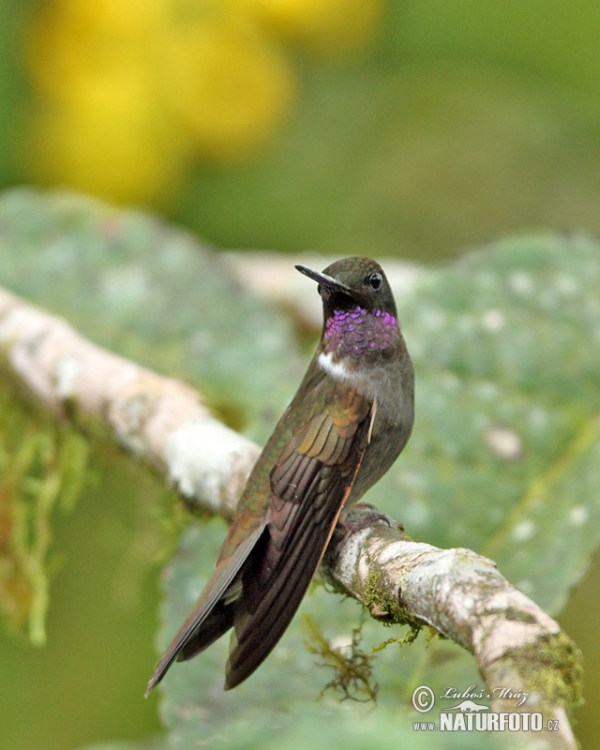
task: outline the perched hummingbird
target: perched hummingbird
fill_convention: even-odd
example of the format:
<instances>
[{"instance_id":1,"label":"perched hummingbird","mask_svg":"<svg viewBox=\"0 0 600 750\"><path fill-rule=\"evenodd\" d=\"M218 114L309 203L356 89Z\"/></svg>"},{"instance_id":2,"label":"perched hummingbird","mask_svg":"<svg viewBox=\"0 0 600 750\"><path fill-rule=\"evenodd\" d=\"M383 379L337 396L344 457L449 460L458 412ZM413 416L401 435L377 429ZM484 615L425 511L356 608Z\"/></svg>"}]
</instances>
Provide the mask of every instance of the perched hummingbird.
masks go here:
<instances>
[{"instance_id":1,"label":"perched hummingbird","mask_svg":"<svg viewBox=\"0 0 600 750\"><path fill-rule=\"evenodd\" d=\"M165 674L174 660L188 660L202 651L233 627L224 689L232 689L252 674L274 648L292 619L320 563L335 528L361 496L389 469L410 438L414 413L414 371L400 328L392 292L381 267L369 258L353 257L333 263L320 273L298 264L296 269L317 282L324 309L324 325L320 343L301 384L255 464L218 557L216 568L194 607L160 661L148 685L147 695Z\"/></svg>"}]
</instances>

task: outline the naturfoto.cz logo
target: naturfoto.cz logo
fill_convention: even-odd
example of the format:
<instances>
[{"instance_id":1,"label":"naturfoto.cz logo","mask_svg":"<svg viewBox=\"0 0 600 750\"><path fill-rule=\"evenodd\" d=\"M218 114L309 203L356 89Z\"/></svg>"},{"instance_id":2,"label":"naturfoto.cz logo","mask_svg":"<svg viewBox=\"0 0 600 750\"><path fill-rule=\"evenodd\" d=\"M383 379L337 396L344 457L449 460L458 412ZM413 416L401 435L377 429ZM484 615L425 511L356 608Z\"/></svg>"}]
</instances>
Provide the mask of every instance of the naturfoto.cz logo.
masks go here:
<instances>
[{"instance_id":1,"label":"naturfoto.cz logo","mask_svg":"<svg viewBox=\"0 0 600 750\"><path fill-rule=\"evenodd\" d=\"M454 688L447 688L441 697L450 700L462 699L458 704L441 709L438 722L422 721L413 722L413 730L422 732L435 731L474 731L489 732L512 731L516 732L527 731L539 732L543 730L558 731L558 720L548 720L545 725L542 712L492 712L489 706L476 701L493 697L482 690L478 692L473 684L467 690L459 691ZM434 692L428 685L422 685L413 690L412 703L416 711L423 714L432 711L436 701ZM520 691L512 691L508 688L495 688L494 696L506 699L514 699L516 709L526 702L528 695Z\"/></svg>"}]
</instances>

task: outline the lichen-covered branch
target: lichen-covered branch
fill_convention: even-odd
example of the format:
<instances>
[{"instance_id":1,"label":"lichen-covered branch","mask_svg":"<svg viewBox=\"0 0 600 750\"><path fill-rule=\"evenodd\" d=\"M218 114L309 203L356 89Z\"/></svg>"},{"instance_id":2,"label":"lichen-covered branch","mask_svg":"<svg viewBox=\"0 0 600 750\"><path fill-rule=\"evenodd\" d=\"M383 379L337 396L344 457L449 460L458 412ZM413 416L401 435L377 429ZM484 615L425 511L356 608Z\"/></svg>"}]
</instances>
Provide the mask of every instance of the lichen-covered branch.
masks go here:
<instances>
[{"instance_id":1,"label":"lichen-covered branch","mask_svg":"<svg viewBox=\"0 0 600 750\"><path fill-rule=\"evenodd\" d=\"M580 702L581 656L574 644L561 630L559 625L498 572L494 562L467 549L439 549L427 544L413 541L392 525L378 524L356 532L349 537L346 543L329 554L325 562L326 571L336 586L365 605L376 619L414 626L428 625L472 652L491 696L492 712L542 712L545 726L556 720L556 731L544 731L535 738L535 748L577 748L565 710ZM502 691L507 685L513 693L520 691L528 697L517 709L513 698Z\"/></svg>"},{"instance_id":2,"label":"lichen-covered branch","mask_svg":"<svg viewBox=\"0 0 600 750\"><path fill-rule=\"evenodd\" d=\"M107 435L164 475L184 497L211 511L230 517L259 451L256 445L224 425L212 416L198 391L175 379L164 377L89 342L61 318L48 314L0 288L0 366L11 375L53 413L70 418L75 424L89 432Z\"/></svg>"},{"instance_id":3,"label":"lichen-covered branch","mask_svg":"<svg viewBox=\"0 0 600 750\"><path fill-rule=\"evenodd\" d=\"M399 530L379 524L354 532L326 558L325 571L337 587L364 603L374 617L395 622L430 626L473 652L491 695L493 712L515 712L515 704L494 691L500 685L529 694L526 703L518 710L543 712L544 720L558 720L558 730L535 735L535 747L575 749L576 745L565 711L579 700L580 663L578 651L556 622L499 574L493 562L465 549L442 550L410 540ZM28 304L0 288L0 366L31 392L50 412L67 417L82 429L107 435L163 474L187 500L229 518L260 449L213 418L197 391L174 379L166 378L90 343L64 321Z\"/></svg>"}]
</instances>

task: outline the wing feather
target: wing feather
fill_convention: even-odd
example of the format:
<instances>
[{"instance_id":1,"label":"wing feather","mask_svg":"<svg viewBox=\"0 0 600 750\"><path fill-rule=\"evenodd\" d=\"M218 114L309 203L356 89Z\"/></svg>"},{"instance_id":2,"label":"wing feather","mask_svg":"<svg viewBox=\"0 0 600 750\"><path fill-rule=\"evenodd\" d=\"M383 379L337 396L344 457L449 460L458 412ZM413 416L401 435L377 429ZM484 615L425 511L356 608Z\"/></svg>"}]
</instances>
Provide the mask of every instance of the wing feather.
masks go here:
<instances>
[{"instance_id":1,"label":"wing feather","mask_svg":"<svg viewBox=\"0 0 600 750\"><path fill-rule=\"evenodd\" d=\"M353 483L368 441L373 404L360 397L351 400L352 414L348 417L333 399L331 409L313 419L303 434L282 452L282 458L270 474L272 492L264 535L260 541L260 553L252 556L242 574L243 595L236 601L234 609L234 630L227 668L226 689L231 689L248 677L270 653L291 621L318 567Z\"/></svg>"},{"instance_id":2,"label":"wing feather","mask_svg":"<svg viewBox=\"0 0 600 750\"><path fill-rule=\"evenodd\" d=\"M161 659L149 683L147 694L161 680L173 661L189 659L204 649L233 626L233 632L225 686L228 690L246 679L270 653L291 621L317 569L351 489L368 443L375 405L342 382L333 382L317 372L310 382L311 397L309 415L298 400L305 391L301 388L258 460L218 558L217 566L195 606ZM309 420L302 430L301 419Z\"/></svg>"},{"instance_id":3,"label":"wing feather","mask_svg":"<svg viewBox=\"0 0 600 750\"><path fill-rule=\"evenodd\" d=\"M319 456L328 437L330 432L330 425L326 414L322 414L313 418L306 431L302 443L298 449L299 453L312 457Z\"/></svg>"},{"instance_id":4,"label":"wing feather","mask_svg":"<svg viewBox=\"0 0 600 750\"><path fill-rule=\"evenodd\" d=\"M293 543L266 587L257 586L253 597L238 600L237 606L244 608L240 614L235 613L236 622L230 656L227 666L226 689L231 689L248 677L266 658L284 633L300 604L318 566L334 526L339 510L329 521L329 530L325 524L316 530L311 522L296 527ZM257 577L261 574L257 571L248 571ZM249 594L253 586L248 586Z\"/></svg>"},{"instance_id":5,"label":"wing feather","mask_svg":"<svg viewBox=\"0 0 600 750\"><path fill-rule=\"evenodd\" d=\"M230 564L217 566L190 614L163 655L148 684L146 695L160 682L175 659L184 660L190 658L206 648L234 625L234 602L226 603L226 593L259 540L265 528L264 524L248 536L246 540L237 548Z\"/></svg>"}]
</instances>

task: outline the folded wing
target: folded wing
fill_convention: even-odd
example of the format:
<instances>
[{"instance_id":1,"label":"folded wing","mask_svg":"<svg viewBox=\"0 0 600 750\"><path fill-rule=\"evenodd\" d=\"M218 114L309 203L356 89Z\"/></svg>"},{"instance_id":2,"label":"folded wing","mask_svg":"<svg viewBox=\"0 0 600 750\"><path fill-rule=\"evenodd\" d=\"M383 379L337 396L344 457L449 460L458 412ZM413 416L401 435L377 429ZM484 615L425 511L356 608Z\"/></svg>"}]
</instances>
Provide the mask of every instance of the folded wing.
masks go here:
<instances>
[{"instance_id":1,"label":"folded wing","mask_svg":"<svg viewBox=\"0 0 600 750\"><path fill-rule=\"evenodd\" d=\"M266 528L242 572L243 595L234 604L234 630L227 668L226 689L235 687L252 673L268 655L289 625L317 569L358 471L368 440L373 405L355 392L342 390L323 413L314 416L304 431L287 445L270 475L271 495Z\"/></svg>"},{"instance_id":2,"label":"folded wing","mask_svg":"<svg viewBox=\"0 0 600 750\"><path fill-rule=\"evenodd\" d=\"M297 429L295 423L284 424L285 433L273 433L278 445L273 459L267 445L253 472L253 476L261 476L267 460L270 471L264 497L269 497L266 517L257 517L250 501L239 511L223 546L217 567L190 614L161 659L149 683L147 693L160 681L174 661L189 659L205 649L230 628L234 627L226 677L226 690L234 687L247 678L266 658L289 625L317 569L358 471L369 439L371 424L375 411L372 403L342 383L323 378L311 393L311 411L293 410L308 422Z\"/></svg>"}]
</instances>

